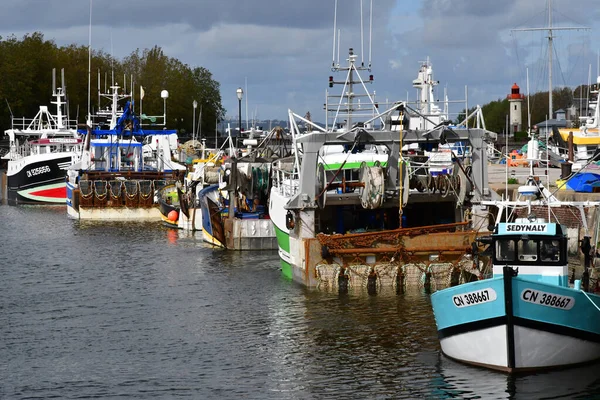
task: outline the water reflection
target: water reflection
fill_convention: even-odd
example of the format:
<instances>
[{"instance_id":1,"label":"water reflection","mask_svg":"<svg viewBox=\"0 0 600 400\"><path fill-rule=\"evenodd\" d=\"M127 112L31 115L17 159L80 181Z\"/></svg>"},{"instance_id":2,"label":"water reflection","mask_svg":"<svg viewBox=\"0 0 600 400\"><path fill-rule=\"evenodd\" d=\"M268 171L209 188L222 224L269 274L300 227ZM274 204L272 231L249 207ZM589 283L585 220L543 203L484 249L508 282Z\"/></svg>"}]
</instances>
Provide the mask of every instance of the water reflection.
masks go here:
<instances>
[{"instance_id":1,"label":"water reflection","mask_svg":"<svg viewBox=\"0 0 600 400\"><path fill-rule=\"evenodd\" d=\"M539 373L515 375L510 375L503 373L466 365L456 362L440 355L438 367L439 379L432 394L437 398L486 399L587 399L600 398L600 363L589 364L577 367Z\"/></svg>"},{"instance_id":2,"label":"water reflection","mask_svg":"<svg viewBox=\"0 0 600 400\"><path fill-rule=\"evenodd\" d=\"M282 277L277 252L228 252L203 243L200 235L164 227L154 223L114 223L67 220L64 207L39 208L0 207L2 252L0 251L0 358L0 398L158 398L343 399L370 398L391 399L485 398L499 399L552 398L592 398L600 389L593 366L553 373L513 378L503 374L466 366L441 356L428 293L416 289L398 294L391 287L372 296L364 289L352 289L346 294L308 289Z\"/></svg>"}]
</instances>

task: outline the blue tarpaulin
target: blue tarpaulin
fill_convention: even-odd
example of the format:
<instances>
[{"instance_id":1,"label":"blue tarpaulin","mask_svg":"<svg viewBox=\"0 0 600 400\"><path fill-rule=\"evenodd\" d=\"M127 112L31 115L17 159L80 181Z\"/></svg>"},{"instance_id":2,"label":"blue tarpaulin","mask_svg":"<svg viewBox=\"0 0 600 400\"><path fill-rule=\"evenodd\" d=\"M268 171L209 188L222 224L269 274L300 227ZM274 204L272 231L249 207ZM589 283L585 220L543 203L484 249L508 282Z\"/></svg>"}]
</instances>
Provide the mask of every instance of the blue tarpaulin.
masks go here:
<instances>
[{"instance_id":1,"label":"blue tarpaulin","mask_svg":"<svg viewBox=\"0 0 600 400\"><path fill-rule=\"evenodd\" d=\"M579 173L570 178L567 182L567 188L568 188L577 192L585 192L589 193L594 192L600 190L600 174L590 173ZM599 188L595 190L595 188Z\"/></svg>"}]
</instances>

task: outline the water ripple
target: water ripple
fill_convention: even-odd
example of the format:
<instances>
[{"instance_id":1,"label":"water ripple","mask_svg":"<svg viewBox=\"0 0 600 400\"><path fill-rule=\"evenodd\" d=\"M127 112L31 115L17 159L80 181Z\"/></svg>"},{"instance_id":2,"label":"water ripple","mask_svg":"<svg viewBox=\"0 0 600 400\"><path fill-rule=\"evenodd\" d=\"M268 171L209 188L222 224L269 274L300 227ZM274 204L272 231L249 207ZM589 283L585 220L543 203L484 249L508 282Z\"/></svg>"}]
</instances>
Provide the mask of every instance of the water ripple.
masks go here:
<instances>
[{"instance_id":1,"label":"water ripple","mask_svg":"<svg viewBox=\"0 0 600 400\"><path fill-rule=\"evenodd\" d=\"M346 295L309 290L282 278L276 252L236 253L214 249L192 234L170 230L157 224L92 223L67 220L64 207L1 207L0 218L3 222L0 257L0 365L0 398L19 399L57 398L146 399L196 398L209 399L346 399L487 398L498 399L591 397L600 387L593 368L515 378L454 363L441 356L428 295L420 291L380 293L372 297L360 290Z\"/></svg>"}]
</instances>

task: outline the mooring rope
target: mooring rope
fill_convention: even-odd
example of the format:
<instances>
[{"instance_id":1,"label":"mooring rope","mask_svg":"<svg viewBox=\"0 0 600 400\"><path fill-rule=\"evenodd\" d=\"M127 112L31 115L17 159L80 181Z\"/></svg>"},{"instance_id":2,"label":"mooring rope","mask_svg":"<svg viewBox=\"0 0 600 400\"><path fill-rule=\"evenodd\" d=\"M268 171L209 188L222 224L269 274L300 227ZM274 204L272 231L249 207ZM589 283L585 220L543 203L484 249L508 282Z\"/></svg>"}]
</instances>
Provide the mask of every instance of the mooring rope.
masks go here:
<instances>
[{"instance_id":1,"label":"mooring rope","mask_svg":"<svg viewBox=\"0 0 600 400\"><path fill-rule=\"evenodd\" d=\"M581 291L584 295L592 304L599 312L600 310L600 309L596 303L590 298L586 292L582 290L583 291Z\"/></svg>"}]
</instances>

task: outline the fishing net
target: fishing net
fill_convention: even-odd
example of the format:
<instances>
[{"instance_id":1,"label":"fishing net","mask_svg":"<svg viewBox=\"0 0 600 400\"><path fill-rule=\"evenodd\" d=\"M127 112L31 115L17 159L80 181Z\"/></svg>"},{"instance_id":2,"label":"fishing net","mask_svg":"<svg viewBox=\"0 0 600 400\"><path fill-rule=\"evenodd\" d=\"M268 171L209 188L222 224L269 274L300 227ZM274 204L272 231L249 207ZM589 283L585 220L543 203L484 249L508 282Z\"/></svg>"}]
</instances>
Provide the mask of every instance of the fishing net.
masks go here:
<instances>
[{"instance_id":1,"label":"fishing net","mask_svg":"<svg viewBox=\"0 0 600 400\"><path fill-rule=\"evenodd\" d=\"M79 183L79 205L85 207L89 207L93 205L93 182L88 180L81 180Z\"/></svg>"},{"instance_id":2,"label":"fishing net","mask_svg":"<svg viewBox=\"0 0 600 400\"><path fill-rule=\"evenodd\" d=\"M214 184L219 182L219 172L221 168L219 167L205 167L204 172L204 177L205 183L210 184Z\"/></svg>"},{"instance_id":3,"label":"fishing net","mask_svg":"<svg viewBox=\"0 0 600 400\"><path fill-rule=\"evenodd\" d=\"M443 262L414 262L402 264L392 260L369 263L359 257L353 262L349 262L343 267L336 262L328 263L324 261L316 265L316 273L320 289L337 289L340 275L344 273L347 277L349 287L360 288L366 288L369 283L369 277L374 275L377 289L384 288L404 289L411 288L425 288L434 291L477 279L480 274L478 270L473 268L473 263L470 257L462 257L457 263Z\"/></svg>"},{"instance_id":4,"label":"fishing net","mask_svg":"<svg viewBox=\"0 0 600 400\"><path fill-rule=\"evenodd\" d=\"M123 204L122 199L122 181L113 180L108 182L109 190L110 194L111 206L116 207L120 206Z\"/></svg>"},{"instance_id":5,"label":"fishing net","mask_svg":"<svg viewBox=\"0 0 600 400\"><path fill-rule=\"evenodd\" d=\"M144 207L148 207L152 205L154 201L154 194L153 185L151 180L138 180L139 196L139 202L140 206Z\"/></svg>"},{"instance_id":6,"label":"fishing net","mask_svg":"<svg viewBox=\"0 0 600 400\"><path fill-rule=\"evenodd\" d=\"M138 181L134 180L128 180L124 182L125 191L126 207L138 207L138 196L139 190L138 191L139 184L138 186Z\"/></svg>"},{"instance_id":7,"label":"fishing net","mask_svg":"<svg viewBox=\"0 0 600 400\"><path fill-rule=\"evenodd\" d=\"M102 207L106 205L108 198L108 186L106 181L99 180L101 181L93 181L94 191L94 206Z\"/></svg>"}]
</instances>

